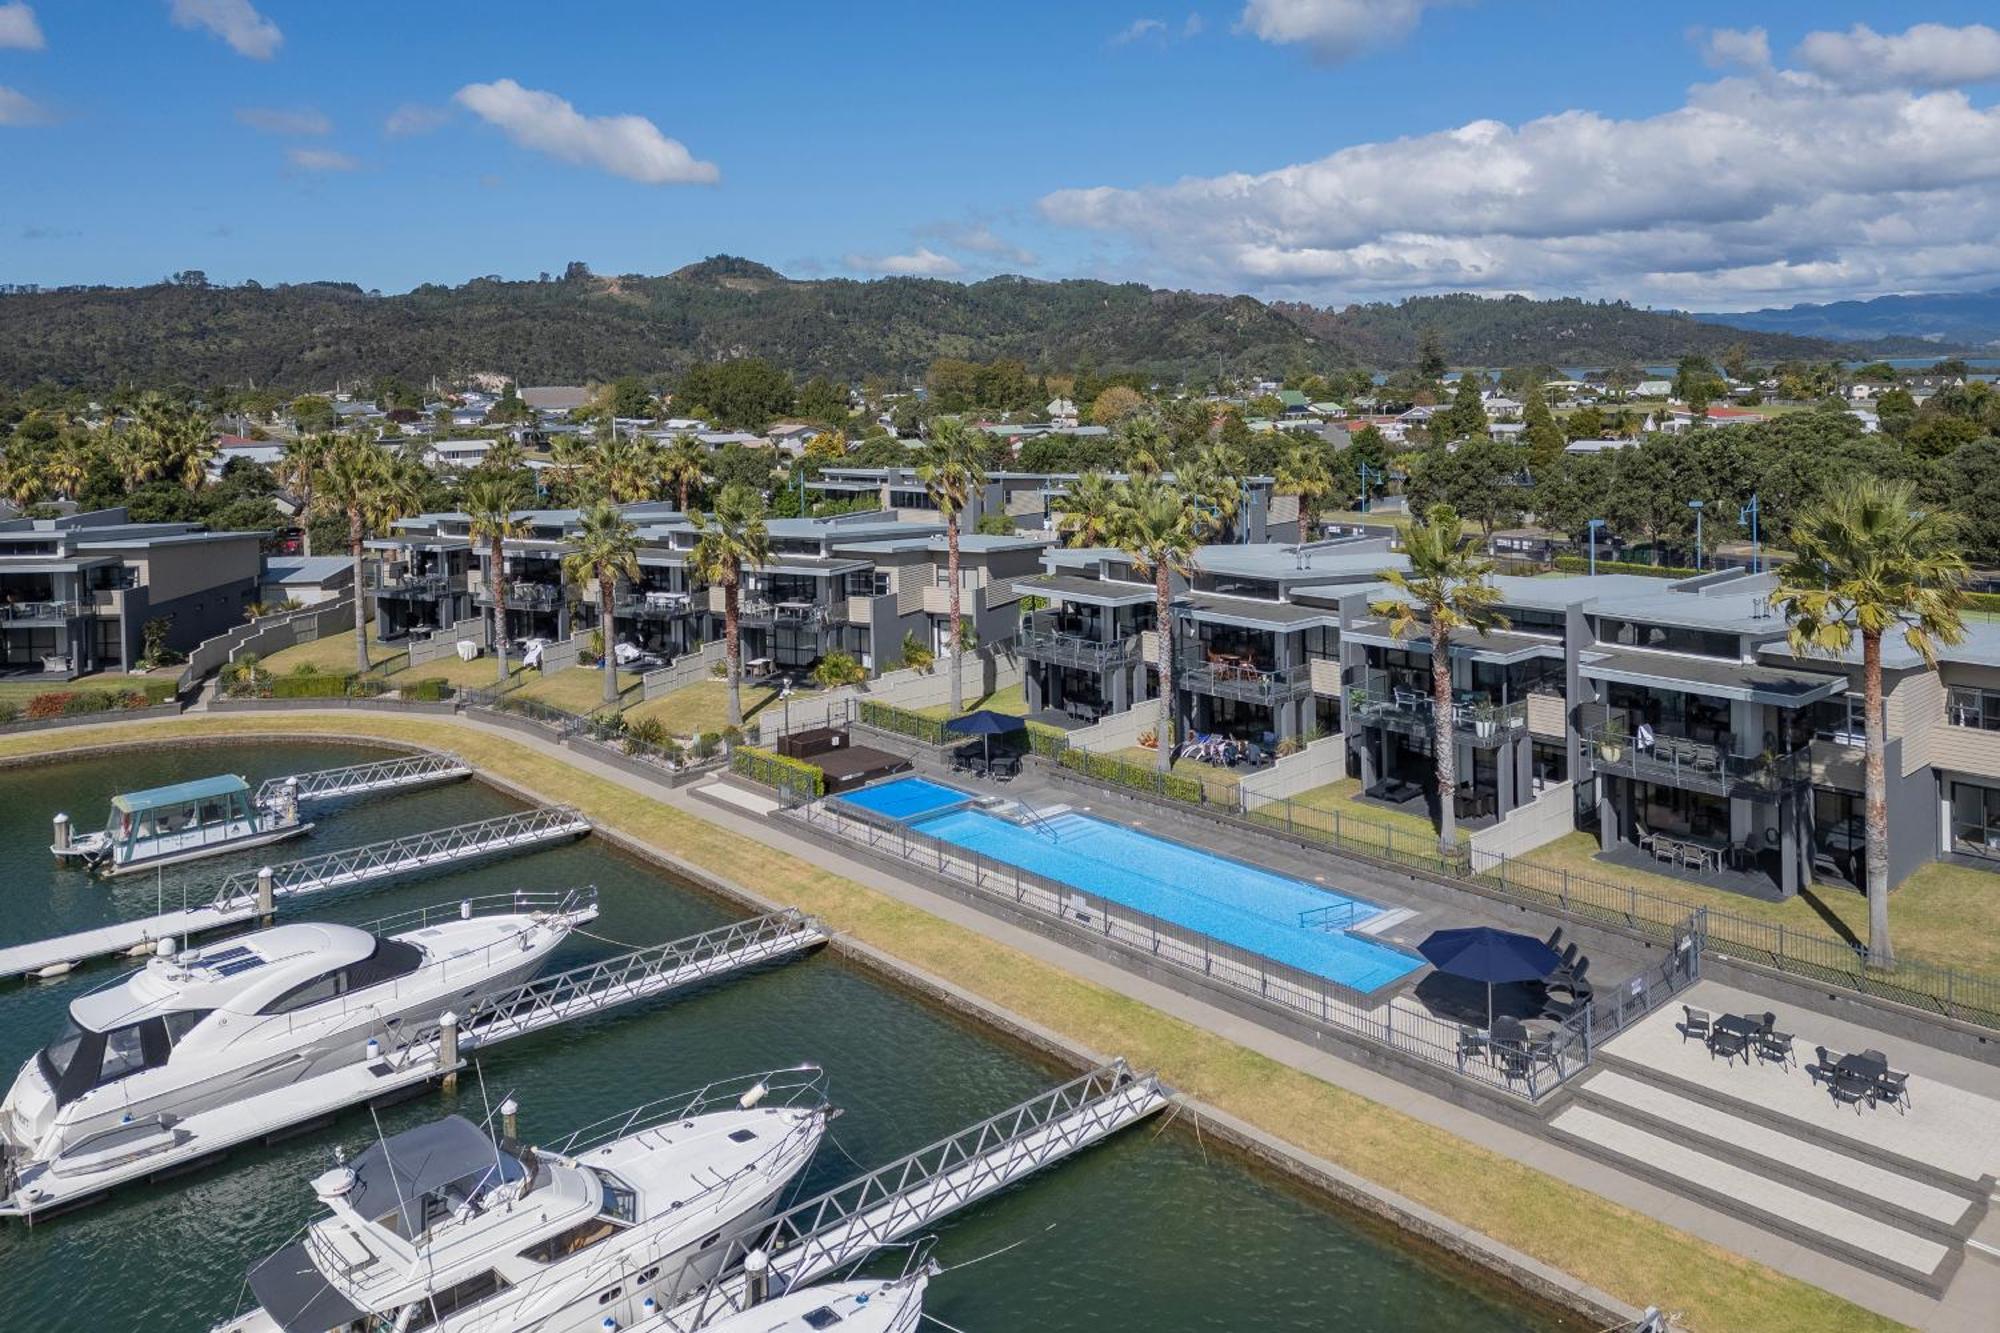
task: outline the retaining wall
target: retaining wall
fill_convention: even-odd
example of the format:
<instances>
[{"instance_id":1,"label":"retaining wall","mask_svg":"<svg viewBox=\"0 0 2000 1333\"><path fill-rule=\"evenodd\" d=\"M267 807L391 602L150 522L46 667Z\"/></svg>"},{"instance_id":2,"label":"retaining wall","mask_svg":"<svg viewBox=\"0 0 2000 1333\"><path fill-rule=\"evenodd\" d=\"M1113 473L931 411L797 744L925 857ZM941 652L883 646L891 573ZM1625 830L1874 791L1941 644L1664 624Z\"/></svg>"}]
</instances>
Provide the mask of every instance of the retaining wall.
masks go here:
<instances>
[{"instance_id":1,"label":"retaining wall","mask_svg":"<svg viewBox=\"0 0 2000 1333\"><path fill-rule=\"evenodd\" d=\"M1247 775L1239 783L1239 803L1246 813L1269 801L1288 798L1339 780L1345 776L1345 741L1341 734L1313 740L1300 752L1279 758L1270 766Z\"/></svg>"},{"instance_id":2,"label":"retaining wall","mask_svg":"<svg viewBox=\"0 0 2000 1333\"><path fill-rule=\"evenodd\" d=\"M1565 835L1574 829L1574 791L1572 782L1564 781L1549 786L1532 802L1511 812L1500 822L1490 827L1473 831L1468 837L1473 853L1497 856L1520 856Z\"/></svg>"}]
</instances>

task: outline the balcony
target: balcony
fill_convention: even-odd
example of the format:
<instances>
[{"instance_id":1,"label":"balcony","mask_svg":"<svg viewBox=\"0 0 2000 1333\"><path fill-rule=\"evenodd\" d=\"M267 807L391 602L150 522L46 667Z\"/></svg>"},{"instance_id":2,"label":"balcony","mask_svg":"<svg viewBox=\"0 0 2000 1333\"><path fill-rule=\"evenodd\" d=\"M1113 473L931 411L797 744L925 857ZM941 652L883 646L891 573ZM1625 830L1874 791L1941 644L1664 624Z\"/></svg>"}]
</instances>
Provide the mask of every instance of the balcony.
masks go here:
<instances>
[{"instance_id":1,"label":"balcony","mask_svg":"<svg viewBox=\"0 0 2000 1333\"><path fill-rule=\"evenodd\" d=\"M527 610L555 610L564 603L564 590L560 585L539 583L509 582L506 588L505 604L508 609ZM474 600L481 606L492 606L495 602L492 586L482 583L474 588Z\"/></svg>"},{"instance_id":2,"label":"balcony","mask_svg":"<svg viewBox=\"0 0 2000 1333\"><path fill-rule=\"evenodd\" d=\"M1666 735L1655 735L1646 746L1624 722L1612 721L1590 729L1585 733L1585 760L1595 771L1668 786L1726 796L1769 797L1812 780L1811 747L1803 747L1784 755L1735 756L1716 744Z\"/></svg>"},{"instance_id":3,"label":"balcony","mask_svg":"<svg viewBox=\"0 0 2000 1333\"><path fill-rule=\"evenodd\" d=\"M1175 673L1180 686L1195 693L1257 704L1272 705L1296 701L1312 693L1310 669L1306 664L1281 669L1261 670L1252 665L1224 660L1208 659L1182 667Z\"/></svg>"},{"instance_id":4,"label":"balcony","mask_svg":"<svg viewBox=\"0 0 2000 1333\"><path fill-rule=\"evenodd\" d=\"M845 599L833 606L797 601L774 602L767 600L746 598L739 602L738 614L740 623L747 627L783 629L817 629L847 623L847 604Z\"/></svg>"},{"instance_id":5,"label":"balcony","mask_svg":"<svg viewBox=\"0 0 2000 1333\"><path fill-rule=\"evenodd\" d=\"M619 596L614 603L615 616L636 619L671 620L694 613L695 607L692 595L682 592L652 591L627 591Z\"/></svg>"},{"instance_id":6,"label":"balcony","mask_svg":"<svg viewBox=\"0 0 2000 1333\"><path fill-rule=\"evenodd\" d=\"M467 582L465 575L417 573L392 578L378 577L370 580L369 589L378 596L413 601L437 601L466 590Z\"/></svg>"},{"instance_id":7,"label":"balcony","mask_svg":"<svg viewBox=\"0 0 2000 1333\"><path fill-rule=\"evenodd\" d=\"M89 613L91 608L85 604L73 601L37 600L33 601L16 601L0 604L0 622L22 625L62 625L73 619Z\"/></svg>"},{"instance_id":8,"label":"balcony","mask_svg":"<svg viewBox=\"0 0 2000 1333\"><path fill-rule=\"evenodd\" d=\"M1349 688L1349 711L1360 725L1381 727L1412 736L1431 737L1435 731L1435 703L1430 695L1407 686L1395 686L1386 678L1371 674L1363 683ZM1528 702L1522 699L1500 705L1470 692L1460 691L1452 707L1453 733L1478 748L1496 747L1527 726Z\"/></svg>"},{"instance_id":9,"label":"balcony","mask_svg":"<svg viewBox=\"0 0 2000 1333\"><path fill-rule=\"evenodd\" d=\"M1107 642L1080 634L1063 632L1045 623L1038 625L1032 616L1018 638L1020 650L1029 658L1061 666L1098 672L1136 660L1139 654L1141 640L1136 636Z\"/></svg>"}]
</instances>

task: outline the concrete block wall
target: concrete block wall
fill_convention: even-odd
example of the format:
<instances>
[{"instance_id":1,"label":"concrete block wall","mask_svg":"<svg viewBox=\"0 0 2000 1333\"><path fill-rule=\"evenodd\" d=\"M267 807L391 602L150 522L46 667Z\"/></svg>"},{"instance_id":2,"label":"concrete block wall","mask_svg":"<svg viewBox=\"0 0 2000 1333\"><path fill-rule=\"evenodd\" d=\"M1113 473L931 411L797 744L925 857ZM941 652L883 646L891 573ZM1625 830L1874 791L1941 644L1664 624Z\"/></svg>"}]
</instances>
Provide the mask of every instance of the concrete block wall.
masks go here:
<instances>
[{"instance_id":1,"label":"concrete block wall","mask_svg":"<svg viewBox=\"0 0 2000 1333\"><path fill-rule=\"evenodd\" d=\"M472 640L484 648L490 647L488 622L485 616L481 615L462 620L441 630L434 631L428 639L412 641L409 645L410 664L414 666L456 656L456 644L462 640Z\"/></svg>"},{"instance_id":2,"label":"concrete block wall","mask_svg":"<svg viewBox=\"0 0 2000 1333\"><path fill-rule=\"evenodd\" d=\"M1346 775L1345 760L1346 748L1344 735L1337 734L1312 741L1297 753L1277 759L1272 765L1245 776L1238 785L1242 809L1249 811L1276 800L1292 797L1339 780Z\"/></svg>"},{"instance_id":3,"label":"concrete block wall","mask_svg":"<svg viewBox=\"0 0 2000 1333\"><path fill-rule=\"evenodd\" d=\"M1147 700L1123 712L1108 715L1092 726L1068 733L1067 740L1071 746L1093 753L1105 753L1131 748L1138 745L1141 732L1157 729L1159 722L1158 700Z\"/></svg>"},{"instance_id":4,"label":"concrete block wall","mask_svg":"<svg viewBox=\"0 0 2000 1333\"><path fill-rule=\"evenodd\" d=\"M1515 809L1496 825L1473 831L1469 836L1475 857L1520 856L1559 838L1574 830L1574 790L1571 781L1550 784L1534 801Z\"/></svg>"}]
</instances>

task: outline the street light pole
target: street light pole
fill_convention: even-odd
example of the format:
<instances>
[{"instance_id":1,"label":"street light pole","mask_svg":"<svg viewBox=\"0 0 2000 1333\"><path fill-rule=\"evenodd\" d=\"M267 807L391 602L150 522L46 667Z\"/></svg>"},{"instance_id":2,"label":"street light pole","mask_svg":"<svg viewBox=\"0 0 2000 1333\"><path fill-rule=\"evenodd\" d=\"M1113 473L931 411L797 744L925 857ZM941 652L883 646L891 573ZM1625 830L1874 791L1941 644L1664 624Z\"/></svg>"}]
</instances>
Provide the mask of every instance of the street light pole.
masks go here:
<instances>
[{"instance_id":1,"label":"street light pole","mask_svg":"<svg viewBox=\"0 0 2000 1333\"><path fill-rule=\"evenodd\" d=\"M1361 491L1358 511L1364 514L1370 513L1370 478L1373 474L1378 480L1381 476L1364 461L1359 466Z\"/></svg>"},{"instance_id":2,"label":"street light pole","mask_svg":"<svg viewBox=\"0 0 2000 1333\"><path fill-rule=\"evenodd\" d=\"M1752 574L1761 571L1761 554L1759 524L1760 510L1759 495L1754 492L1748 503L1739 510L1739 525L1747 522L1750 526L1753 544Z\"/></svg>"},{"instance_id":3,"label":"street light pole","mask_svg":"<svg viewBox=\"0 0 2000 1333\"><path fill-rule=\"evenodd\" d=\"M1703 500L1693 500L1688 502L1689 507L1695 511L1697 524L1696 539L1696 553L1695 568L1699 571L1703 566L1702 526L1704 505Z\"/></svg>"},{"instance_id":4,"label":"street light pole","mask_svg":"<svg viewBox=\"0 0 2000 1333\"><path fill-rule=\"evenodd\" d=\"M1587 521L1587 527L1589 539L1589 573L1593 578L1597 571L1597 532L1606 525L1606 520L1599 518L1593 518Z\"/></svg>"}]
</instances>

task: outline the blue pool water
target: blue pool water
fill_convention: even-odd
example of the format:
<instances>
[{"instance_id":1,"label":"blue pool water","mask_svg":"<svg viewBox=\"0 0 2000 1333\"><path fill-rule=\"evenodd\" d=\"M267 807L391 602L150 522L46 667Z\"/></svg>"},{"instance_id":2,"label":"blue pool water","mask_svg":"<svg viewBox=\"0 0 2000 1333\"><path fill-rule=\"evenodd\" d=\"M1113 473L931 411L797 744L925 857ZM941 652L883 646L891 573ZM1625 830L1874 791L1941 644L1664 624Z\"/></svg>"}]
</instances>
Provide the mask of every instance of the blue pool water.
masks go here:
<instances>
[{"instance_id":1,"label":"blue pool water","mask_svg":"<svg viewBox=\"0 0 2000 1333\"><path fill-rule=\"evenodd\" d=\"M1318 913L1356 901L1308 883L1074 812L1056 815L1033 829L971 808L914 822L920 832L1210 936L1218 940L1367 993L1391 983L1422 966L1420 959L1383 944L1334 930L1300 925L1301 913ZM1378 909L1362 902L1351 919L1363 922ZM1337 925L1349 924L1348 918L1335 911Z\"/></svg>"},{"instance_id":2,"label":"blue pool water","mask_svg":"<svg viewBox=\"0 0 2000 1333\"><path fill-rule=\"evenodd\" d=\"M899 778L835 798L842 803L870 811L887 818L906 822L965 803L972 799L967 793L920 778Z\"/></svg>"}]
</instances>

